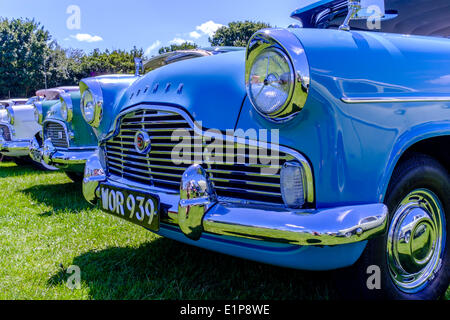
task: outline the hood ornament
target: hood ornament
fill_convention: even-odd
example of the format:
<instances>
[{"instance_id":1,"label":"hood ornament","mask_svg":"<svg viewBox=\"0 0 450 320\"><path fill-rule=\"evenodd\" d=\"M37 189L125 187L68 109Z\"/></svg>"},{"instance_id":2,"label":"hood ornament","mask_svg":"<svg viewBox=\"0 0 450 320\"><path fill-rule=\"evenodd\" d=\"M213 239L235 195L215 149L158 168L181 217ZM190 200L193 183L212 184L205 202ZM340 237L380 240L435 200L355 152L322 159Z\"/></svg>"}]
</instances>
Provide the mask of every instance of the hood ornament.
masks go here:
<instances>
[{"instance_id":1,"label":"hood ornament","mask_svg":"<svg viewBox=\"0 0 450 320\"><path fill-rule=\"evenodd\" d=\"M339 30L348 31L351 29L349 24L351 20L367 20L368 24L368 29L375 29L376 27L381 28L381 26L379 23L385 16L385 0L348 0L348 13L343 23L339 28ZM375 22L374 26L372 24Z\"/></svg>"}]
</instances>

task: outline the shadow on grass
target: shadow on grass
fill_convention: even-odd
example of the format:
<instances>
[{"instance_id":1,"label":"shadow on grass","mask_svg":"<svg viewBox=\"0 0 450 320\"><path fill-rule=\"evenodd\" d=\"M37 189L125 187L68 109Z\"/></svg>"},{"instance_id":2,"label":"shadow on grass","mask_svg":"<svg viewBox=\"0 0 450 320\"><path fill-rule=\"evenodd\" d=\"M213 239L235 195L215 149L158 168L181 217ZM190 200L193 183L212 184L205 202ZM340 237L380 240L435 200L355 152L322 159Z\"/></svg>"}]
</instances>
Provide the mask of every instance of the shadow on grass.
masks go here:
<instances>
[{"instance_id":1,"label":"shadow on grass","mask_svg":"<svg viewBox=\"0 0 450 320\"><path fill-rule=\"evenodd\" d=\"M39 175L44 174L53 173L52 171L48 171L40 170L32 165L31 164L17 165L14 163L8 163L0 162L0 178L5 178L18 176L25 175Z\"/></svg>"},{"instance_id":2,"label":"shadow on grass","mask_svg":"<svg viewBox=\"0 0 450 320\"><path fill-rule=\"evenodd\" d=\"M335 295L332 285L332 272L307 272L275 267L244 260L185 245L165 238L159 238L136 248L109 248L104 250L87 252L75 258L71 264L80 266L82 283L89 288L90 298L95 299L238 299L310 300L317 299L334 299ZM65 285L69 276L64 269L69 266L65 266L47 281L50 286Z\"/></svg>"},{"instance_id":3,"label":"shadow on grass","mask_svg":"<svg viewBox=\"0 0 450 320\"><path fill-rule=\"evenodd\" d=\"M45 217L69 211L74 212L78 212L93 207L87 203L82 194L82 188L80 184L72 183L67 183L65 184L37 185L21 191L25 194L31 197L33 201L44 204L53 208L53 210L39 214L40 216Z\"/></svg>"}]
</instances>

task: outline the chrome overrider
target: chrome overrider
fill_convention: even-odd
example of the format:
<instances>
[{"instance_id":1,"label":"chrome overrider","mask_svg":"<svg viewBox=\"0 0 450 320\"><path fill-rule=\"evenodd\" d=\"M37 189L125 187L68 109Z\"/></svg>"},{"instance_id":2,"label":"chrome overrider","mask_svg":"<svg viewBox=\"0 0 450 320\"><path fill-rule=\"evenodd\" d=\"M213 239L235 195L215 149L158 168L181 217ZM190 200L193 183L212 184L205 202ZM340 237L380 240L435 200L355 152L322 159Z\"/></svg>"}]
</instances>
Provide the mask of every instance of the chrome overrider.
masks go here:
<instances>
[{"instance_id":1,"label":"chrome overrider","mask_svg":"<svg viewBox=\"0 0 450 320\"><path fill-rule=\"evenodd\" d=\"M0 153L1 153L7 156L11 156L15 157L26 156L28 155L28 151L30 140L26 139L22 139L14 140L14 129L12 125L2 122L1 125L7 127L10 133L12 140L7 140L4 135L3 131L0 132Z\"/></svg>"},{"instance_id":2,"label":"chrome overrider","mask_svg":"<svg viewBox=\"0 0 450 320\"><path fill-rule=\"evenodd\" d=\"M161 224L167 224L178 225L182 232L191 239L199 239L203 233L232 236L242 238L309 246L338 245L363 241L383 233L387 228L388 208L383 204L374 204L350 206L321 209L306 209L290 210L283 207L277 207L261 204L240 203L216 197L214 190L204 169L198 164L190 167L183 173L179 194L165 192L159 189L155 192L167 211L167 216L161 215ZM83 193L85 197L91 204L95 204L100 198L100 185L107 185L118 188L129 189L142 192L150 192L143 186L127 185L126 181L117 181L108 179L104 151L99 147L86 163L83 184Z\"/></svg>"}]
</instances>

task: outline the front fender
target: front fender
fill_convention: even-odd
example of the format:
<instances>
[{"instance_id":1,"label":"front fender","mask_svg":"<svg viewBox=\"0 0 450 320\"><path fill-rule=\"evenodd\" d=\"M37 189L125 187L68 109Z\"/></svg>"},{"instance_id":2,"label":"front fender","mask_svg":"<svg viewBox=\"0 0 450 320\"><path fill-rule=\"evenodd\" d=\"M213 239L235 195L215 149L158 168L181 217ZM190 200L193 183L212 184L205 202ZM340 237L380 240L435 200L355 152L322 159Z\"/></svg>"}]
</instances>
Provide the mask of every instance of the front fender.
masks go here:
<instances>
[{"instance_id":1,"label":"front fender","mask_svg":"<svg viewBox=\"0 0 450 320\"><path fill-rule=\"evenodd\" d=\"M15 133L14 138L16 140L21 140L30 139L36 135L41 129L41 127L35 118L34 111L34 107L31 105L17 105L12 107L14 114L14 123L13 125Z\"/></svg>"},{"instance_id":2,"label":"front fender","mask_svg":"<svg viewBox=\"0 0 450 320\"><path fill-rule=\"evenodd\" d=\"M103 139L106 135L108 130L111 126L116 114L119 103L126 89L130 87L133 82L134 82L141 77L130 75L107 75L105 76L100 76L81 80L80 87L81 97L87 89L90 89L92 93L102 99L103 103L103 115L99 127L93 129L99 140Z\"/></svg>"},{"instance_id":3,"label":"front fender","mask_svg":"<svg viewBox=\"0 0 450 320\"><path fill-rule=\"evenodd\" d=\"M393 169L404 151L413 144L428 137L450 134L449 126L450 112L450 83L447 78L450 73L450 41L446 39L365 32L351 32L317 29L284 29L270 31L275 38L278 32L291 32L296 35L307 55L310 66L311 83L308 98L303 110L290 123L275 124L265 119L256 112L248 100L244 104L238 124L241 129L279 129L280 144L296 149L310 159L314 172L317 206L321 208L342 205L374 203L383 201ZM297 54L293 49L291 55Z\"/></svg>"},{"instance_id":4,"label":"front fender","mask_svg":"<svg viewBox=\"0 0 450 320\"><path fill-rule=\"evenodd\" d=\"M392 150L387 163L385 173L381 178L379 185L379 192L380 202L384 200L393 172L403 154L415 144L421 141L437 137L446 136L450 136L450 120L437 121L432 123L419 124L415 126L409 131L404 132L401 136L399 136Z\"/></svg>"}]
</instances>

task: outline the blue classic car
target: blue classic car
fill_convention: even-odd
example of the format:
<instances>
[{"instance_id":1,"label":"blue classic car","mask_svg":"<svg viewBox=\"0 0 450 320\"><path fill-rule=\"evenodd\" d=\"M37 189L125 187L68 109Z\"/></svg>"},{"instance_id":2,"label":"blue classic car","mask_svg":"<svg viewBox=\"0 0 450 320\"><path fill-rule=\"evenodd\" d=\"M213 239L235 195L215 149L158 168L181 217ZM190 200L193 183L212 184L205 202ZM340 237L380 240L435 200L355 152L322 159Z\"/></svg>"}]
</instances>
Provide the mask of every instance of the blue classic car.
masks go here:
<instances>
[{"instance_id":1,"label":"blue classic car","mask_svg":"<svg viewBox=\"0 0 450 320\"><path fill-rule=\"evenodd\" d=\"M80 83L83 113L98 137L99 146L86 165L83 187L84 196L92 204L98 203L107 212L142 226L160 235L192 245L243 258L284 267L309 270L328 270L348 267L345 289L364 297L407 299L438 298L449 286L449 242L447 221L450 210L450 39L449 1L389 1L375 0L343 1L322 0L292 13L304 27L260 30L251 39L246 50L186 60L160 67L137 79L106 77L85 79Z\"/></svg>"},{"instance_id":2,"label":"blue classic car","mask_svg":"<svg viewBox=\"0 0 450 320\"><path fill-rule=\"evenodd\" d=\"M59 94L59 101L48 107L45 118L43 121L41 136L43 137L40 144L35 137L30 146L30 154L35 158L42 158L46 164L63 170L70 179L75 182L81 182L83 178L84 167L87 160L95 151L97 144L97 139L92 129L83 118L80 103L81 98L79 90L65 93Z\"/></svg>"}]
</instances>

